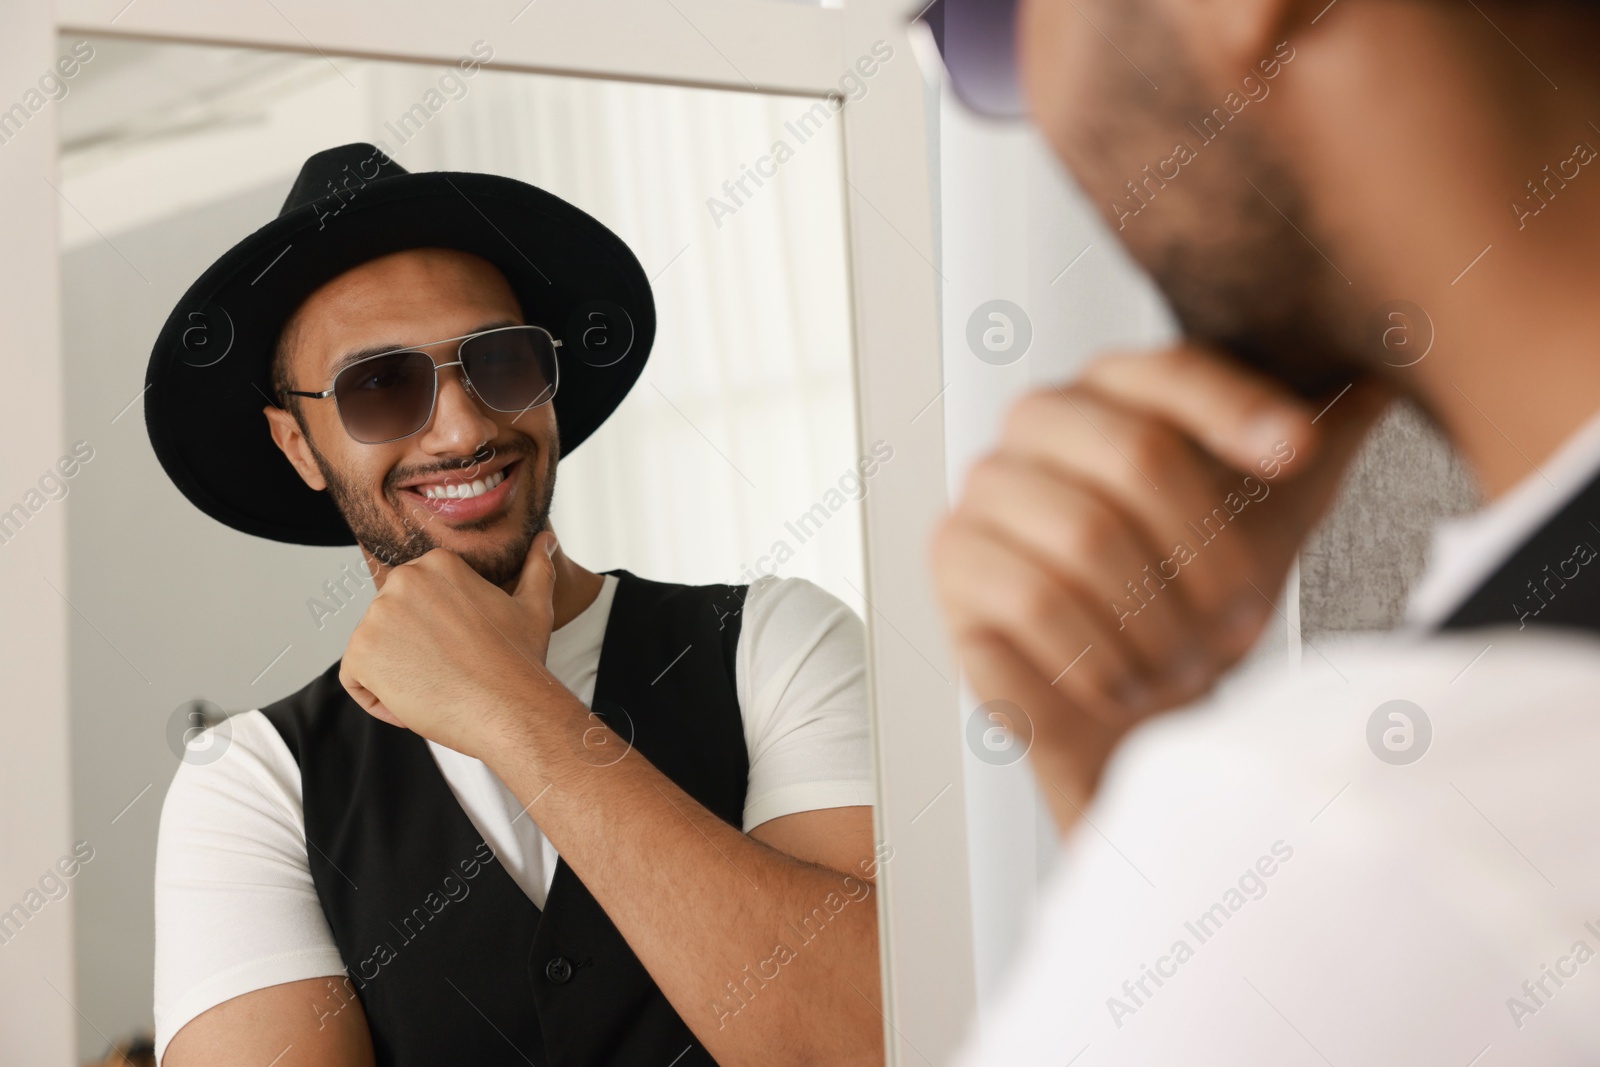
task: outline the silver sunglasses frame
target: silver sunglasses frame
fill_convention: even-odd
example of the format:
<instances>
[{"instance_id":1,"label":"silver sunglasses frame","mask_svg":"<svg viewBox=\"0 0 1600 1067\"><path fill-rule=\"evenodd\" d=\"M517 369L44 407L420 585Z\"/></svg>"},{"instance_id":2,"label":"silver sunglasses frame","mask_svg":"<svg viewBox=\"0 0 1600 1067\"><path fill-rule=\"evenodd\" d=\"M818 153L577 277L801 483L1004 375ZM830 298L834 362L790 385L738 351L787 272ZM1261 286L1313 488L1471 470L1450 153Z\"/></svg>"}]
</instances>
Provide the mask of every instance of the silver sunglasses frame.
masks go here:
<instances>
[{"instance_id":1,"label":"silver sunglasses frame","mask_svg":"<svg viewBox=\"0 0 1600 1067\"><path fill-rule=\"evenodd\" d=\"M519 409L501 409L489 403L473 385L460 356L460 348L469 340L501 332L533 330L544 334L550 341L553 350L559 350L563 344L546 327L526 324L493 328L419 345L409 346L375 354L352 363L340 369L335 379L373 360L414 352L428 356L426 349L457 341L456 354L458 358L451 362L433 363L433 384L427 416L417 428L406 434L380 441L361 441L352 433L339 408L335 385L319 392L294 390L284 390L287 395L316 399L334 398L341 424L352 440L359 444L380 445L404 439L422 431L431 423L436 406L439 387L439 372L450 367L460 367L462 380L469 393L490 410L504 413L516 410L519 418L528 411L552 402L559 389L560 358L554 360L555 374L548 393L542 400Z\"/></svg>"}]
</instances>

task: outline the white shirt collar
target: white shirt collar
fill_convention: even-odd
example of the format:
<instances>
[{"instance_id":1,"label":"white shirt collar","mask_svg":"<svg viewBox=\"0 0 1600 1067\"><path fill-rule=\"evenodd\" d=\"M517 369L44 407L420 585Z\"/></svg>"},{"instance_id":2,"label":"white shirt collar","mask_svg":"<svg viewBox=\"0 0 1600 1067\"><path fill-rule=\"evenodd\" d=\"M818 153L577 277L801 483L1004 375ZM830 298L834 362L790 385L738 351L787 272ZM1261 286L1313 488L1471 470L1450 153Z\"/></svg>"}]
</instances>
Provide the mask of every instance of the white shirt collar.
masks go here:
<instances>
[{"instance_id":1,"label":"white shirt collar","mask_svg":"<svg viewBox=\"0 0 1600 1067\"><path fill-rule=\"evenodd\" d=\"M1424 629L1435 629L1487 579L1500 565L1595 477L1600 468L1600 413L1595 414L1546 461L1497 500L1469 515L1444 520L1435 527L1429 552L1429 566L1409 597L1407 624Z\"/></svg>"}]
</instances>

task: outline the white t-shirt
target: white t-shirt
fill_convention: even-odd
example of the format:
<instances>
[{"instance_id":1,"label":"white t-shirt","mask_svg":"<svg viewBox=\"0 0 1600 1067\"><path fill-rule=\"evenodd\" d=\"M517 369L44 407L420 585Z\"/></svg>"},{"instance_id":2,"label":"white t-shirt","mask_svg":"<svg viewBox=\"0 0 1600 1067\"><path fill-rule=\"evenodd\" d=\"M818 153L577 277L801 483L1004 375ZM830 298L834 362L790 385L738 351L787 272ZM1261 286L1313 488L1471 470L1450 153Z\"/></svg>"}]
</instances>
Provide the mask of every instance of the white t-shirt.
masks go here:
<instances>
[{"instance_id":1,"label":"white t-shirt","mask_svg":"<svg viewBox=\"0 0 1600 1067\"><path fill-rule=\"evenodd\" d=\"M1600 469L1599 417L1499 502L1437 530L1428 572L1412 598L1410 630L1308 647L1300 667L1249 670L1208 702L1137 728L1117 751L1085 820L1069 834L1041 901L1034 931L994 1004L983 1007L958 1067L1098 1067L1176 1063L1238 1067L1378 1063L1587 1067L1600 1062L1600 739L1600 637L1509 627L1444 634L1427 633ZM1414 709L1380 707L1409 700L1428 718L1428 738ZM1424 755L1408 765L1391 761L1420 748Z\"/></svg>"},{"instance_id":2,"label":"white t-shirt","mask_svg":"<svg viewBox=\"0 0 1600 1067\"><path fill-rule=\"evenodd\" d=\"M158 1057L179 1028L200 1013L235 996L277 984L345 973L308 869L298 764L273 725L257 710L230 718L231 740L219 759L182 763L166 795L160 823L156 869L155 1021ZM862 623L849 608L811 582L765 577L751 584L743 609L736 658L736 685L750 766L743 830L789 813L874 803ZM516 882L541 909L555 873L557 853L513 795L482 762L430 742L429 747L459 803ZM607 575L592 605L552 634L546 665L586 706L592 700L604 632L619 579Z\"/></svg>"}]
</instances>

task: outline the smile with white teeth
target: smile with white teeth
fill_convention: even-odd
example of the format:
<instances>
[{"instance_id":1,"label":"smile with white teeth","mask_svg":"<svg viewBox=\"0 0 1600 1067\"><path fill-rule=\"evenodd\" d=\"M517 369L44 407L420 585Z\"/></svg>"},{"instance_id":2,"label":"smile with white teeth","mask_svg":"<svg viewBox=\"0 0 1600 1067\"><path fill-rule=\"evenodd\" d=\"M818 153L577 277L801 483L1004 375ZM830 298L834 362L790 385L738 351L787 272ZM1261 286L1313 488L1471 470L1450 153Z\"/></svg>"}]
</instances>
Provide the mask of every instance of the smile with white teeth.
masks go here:
<instances>
[{"instance_id":1,"label":"smile with white teeth","mask_svg":"<svg viewBox=\"0 0 1600 1067\"><path fill-rule=\"evenodd\" d=\"M505 471L498 471L483 478L467 483L459 483L444 485L429 485L424 488L424 495L430 499L466 499L480 496L498 486L505 478Z\"/></svg>"}]
</instances>

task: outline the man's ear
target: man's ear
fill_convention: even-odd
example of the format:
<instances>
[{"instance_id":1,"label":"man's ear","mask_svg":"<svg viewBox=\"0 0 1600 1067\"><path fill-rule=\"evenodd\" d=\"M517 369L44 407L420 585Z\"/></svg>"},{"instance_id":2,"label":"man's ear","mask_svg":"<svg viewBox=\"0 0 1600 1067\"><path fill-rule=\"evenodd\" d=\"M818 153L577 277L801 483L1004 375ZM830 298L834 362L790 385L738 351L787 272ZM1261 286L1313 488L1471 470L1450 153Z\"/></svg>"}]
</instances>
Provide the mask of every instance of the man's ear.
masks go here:
<instances>
[{"instance_id":1,"label":"man's ear","mask_svg":"<svg viewBox=\"0 0 1600 1067\"><path fill-rule=\"evenodd\" d=\"M289 411L268 405L263 408L274 441L295 468L307 485L314 490L321 491L326 489L327 484L314 458L308 441L298 421Z\"/></svg>"}]
</instances>

